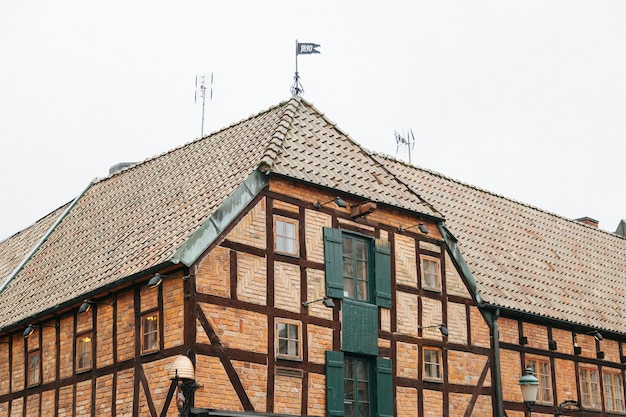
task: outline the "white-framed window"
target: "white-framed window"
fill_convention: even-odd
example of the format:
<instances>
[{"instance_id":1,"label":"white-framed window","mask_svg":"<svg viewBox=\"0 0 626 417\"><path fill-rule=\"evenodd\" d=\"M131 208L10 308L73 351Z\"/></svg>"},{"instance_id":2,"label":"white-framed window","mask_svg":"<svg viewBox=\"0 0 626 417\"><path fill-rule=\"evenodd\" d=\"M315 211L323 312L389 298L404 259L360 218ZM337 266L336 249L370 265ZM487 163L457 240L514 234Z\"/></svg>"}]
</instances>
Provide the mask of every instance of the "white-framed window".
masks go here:
<instances>
[{"instance_id":1,"label":"white-framed window","mask_svg":"<svg viewBox=\"0 0 626 417\"><path fill-rule=\"evenodd\" d=\"M581 390L581 403L583 408L592 409L601 409L602 407L601 403L599 374L597 368L581 367L580 366L579 371Z\"/></svg>"},{"instance_id":2,"label":"white-framed window","mask_svg":"<svg viewBox=\"0 0 626 417\"><path fill-rule=\"evenodd\" d=\"M141 333L142 337L141 352L142 354L149 353L159 350L159 328L158 323L159 317L158 312L154 312L146 313L141 316Z\"/></svg>"},{"instance_id":3,"label":"white-framed window","mask_svg":"<svg viewBox=\"0 0 626 417\"><path fill-rule=\"evenodd\" d=\"M538 379L539 384L538 388L537 401L539 403L549 404L552 403L552 391L551 378L550 363L548 359L531 358L526 361L527 365L533 369L533 373Z\"/></svg>"},{"instance_id":4,"label":"white-framed window","mask_svg":"<svg viewBox=\"0 0 626 417\"><path fill-rule=\"evenodd\" d=\"M84 334L77 337L76 348L76 371L79 372L91 369L92 367L92 333L87 333L89 334Z\"/></svg>"},{"instance_id":5,"label":"white-framed window","mask_svg":"<svg viewBox=\"0 0 626 417\"><path fill-rule=\"evenodd\" d=\"M437 258L429 256L420 256L421 268L422 282L422 286L424 289L436 291L441 291L442 287L441 282L441 277L440 260Z\"/></svg>"},{"instance_id":6,"label":"white-framed window","mask_svg":"<svg viewBox=\"0 0 626 417\"><path fill-rule=\"evenodd\" d=\"M624 402L623 385L621 373L617 370L613 371L607 371L603 372L603 376L606 410L620 413L624 413L625 409Z\"/></svg>"},{"instance_id":7,"label":"white-framed window","mask_svg":"<svg viewBox=\"0 0 626 417\"><path fill-rule=\"evenodd\" d=\"M299 256L298 227L298 220L279 216L274 216L275 251L278 253L293 256Z\"/></svg>"},{"instance_id":8,"label":"white-framed window","mask_svg":"<svg viewBox=\"0 0 626 417\"><path fill-rule=\"evenodd\" d=\"M302 348L301 344L302 336L302 327L300 321L276 318L276 356L281 359L300 360L302 359Z\"/></svg>"},{"instance_id":9,"label":"white-framed window","mask_svg":"<svg viewBox=\"0 0 626 417\"><path fill-rule=\"evenodd\" d=\"M442 381L443 377L442 370L441 349L432 347L423 347L423 379L427 380L436 381Z\"/></svg>"}]
</instances>

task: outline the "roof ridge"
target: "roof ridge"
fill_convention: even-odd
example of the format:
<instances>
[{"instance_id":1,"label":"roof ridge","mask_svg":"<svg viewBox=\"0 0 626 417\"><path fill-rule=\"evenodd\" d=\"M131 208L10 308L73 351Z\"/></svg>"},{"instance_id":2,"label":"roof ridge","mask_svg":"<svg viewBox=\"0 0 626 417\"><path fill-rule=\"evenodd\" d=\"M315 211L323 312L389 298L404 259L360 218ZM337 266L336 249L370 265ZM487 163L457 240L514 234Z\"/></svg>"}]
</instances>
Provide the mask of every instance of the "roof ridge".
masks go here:
<instances>
[{"instance_id":1,"label":"roof ridge","mask_svg":"<svg viewBox=\"0 0 626 417\"><path fill-rule=\"evenodd\" d=\"M607 234L613 237L617 237L625 240L626 238L597 227L593 227L550 211L515 199L466 182L453 178L434 170L407 163L392 156L387 154L377 152L376 154L380 157L400 164L416 170L420 170L446 180L454 182L461 185L505 200L546 214L587 228Z\"/></svg>"},{"instance_id":2,"label":"roof ridge","mask_svg":"<svg viewBox=\"0 0 626 417\"><path fill-rule=\"evenodd\" d=\"M288 103L294 99L285 100L258 112L217 130L213 131L206 135L189 141L170 149L149 157L143 160L137 162L133 165L115 172L105 177L96 178L92 181L94 185L98 183L121 174L127 171L133 170L142 165L170 154L191 145L205 140L209 140L214 136L233 128L252 119L257 118L278 108Z\"/></svg>"},{"instance_id":3,"label":"roof ridge","mask_svg":"<svg viewBox=\"0 0 626 417\"><path fill-rule=\"evenodd\" d=\"M285 107L275 130L271 137L271 139L258 165L262 171L267 171L271 169L276 158L280 153L286 136L293 122L295 114L300 104L301 97L297 96L293 96L292 98L278 105L279 106L285 106Z\"/></svg>"}]
</instances>

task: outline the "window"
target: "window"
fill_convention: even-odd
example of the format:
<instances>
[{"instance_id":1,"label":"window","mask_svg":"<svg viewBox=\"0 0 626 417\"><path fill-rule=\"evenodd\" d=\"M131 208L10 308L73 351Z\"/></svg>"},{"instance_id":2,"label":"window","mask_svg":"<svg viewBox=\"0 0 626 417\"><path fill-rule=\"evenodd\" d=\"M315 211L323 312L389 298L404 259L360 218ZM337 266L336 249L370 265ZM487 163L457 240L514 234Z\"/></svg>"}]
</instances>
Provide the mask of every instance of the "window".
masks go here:
<instances>
[{"instance_id":1,"label":"window","mask_svg":"<svg viewBox=\"0 0 626 417\"><path fill-rule=\"evenodd\" d=\"M91 369L92 365L92 334L90 333L78 337L77 339L76 356L76 369L78 372Z\"/></svg>"},{"instance_id":2,"label":"window","mask_svg":"<svg viewBox=\"0 0 626 417\"><path fill-rule=\"evenodd\" d=\"M424 289L439 291L441 291L440 263L438 258L424 256L420 257L421 263L422 281L422 285Z\"/></svg>"},{"instance_id":3,"label":"window","mask_svg":"<svg viewBox=\"0 0 626 417\"><path fill-rule=\"evenodd\" d=\"M429 380L440 381L442 380L441 357L441 350L439 349L428 347L423 347L423 378Z\"/></svg>"},{"instance_id":4,"label":"window","mask_svg":"<svg viewBox=\"0 0 626 417\"><path fill-rule=\"evenodd\" d=\"M276 216L274 218L275 244L275 251L278 253L294 256L299 256L298 233L298 220L281 217Z\"/></svg>"},{"instance_id":5,"label":"window","mask_svg":"<svg viewBox=\"0 0 626 417\"><path fill-rule=\"evenodd\" d=\"M579 371L581 390L581 403L584 408L601 409L600 386L598 373L597 369L580 367Z\"/></svg>"},{"instance_id":6,"label":"window","mask_svg":"<svg viewBox=\"0 0 626 417\"><path fill-rule=\"evenodd\" d=\"M28 358L28 386L36 385L40 383L41 355L41 351L37 350L29 353Z\"/></svg>"},{"instance_id":7,"label":"window","mask_svg":"<svg viewBox=\"0 0 626 417\"><path fill-rule=\"evenodd\" d=\"M360 300L369 301L369 253L368 243L363 239L344 235L342 241L342 257L344 293L344 297Z\"/></svg>"},{"instance_id":8,"label":"window","mask_svg":"<svg viewBox=\"0 0 626 417\"><path fill-rule=\"evenodd\" d=\"M326 362L325 366L326 380L326 416L365 417L376 416L383 417L393 417L393 409L392 365L390 359L367 356L349 356L337 351L326 351Z\"/></svg>"},{"instance_id":9,"label":"window","mask_svg":"<svg viewBox=\"0 0 626 417\"><path fill-rule=\"evenodd\" d=\"M149 353L158 350L159 339L158 338L158 313L152 312L153 313L144 314L141 319L142 335L142 353Z\"/></svg>"},{"instance_id":10,"label":"window","mask_svg":"<svg viewBox=\"0 0 626 417\"><path fill-rule=\"evenodd\" d=\"M347 298L359 301L371 303L381 307L391 308L391 276L390 247L389 242L358 235L353 233L345 232L339 229L324 228L324 247L326 290L326 296L340 299Z\"/></svg>"},{"instance_id":11,"label":"window","mask_svg":"<svg viewBox=\"0 0 626 417\"><path fill-rule=\"evenodd\" d=\"M619 412L622 413L625 411L624 402L622 378L620 373L616 372L605 372L603 374L605 398L605 403L607 411Z\"/></svg>"},{"instance_id":12,"label":"window","mask_svg":"<svg viewBox=\"0 0 626 417\"><path fill-rule=\"evenodd\" d=\"M535 376L537 377L539 382L537 398L537 403L552 403L552 397L550 369L550 365L547 360L535 359L527 359L527 366L531 367Z\"/></svg>"},{"instance_id":13,"label":"window","mask_svg":"<svg viewBox=\"0 0 626 417\"><path fill-rule=\"evenodd\" d=\"M300 360L302 356L301 353L301 326L299 322L281 319L277 319L276 324L277 346L277 357L285 359Z\"/></svg>"},{"instance_id":14,"label":"window","mask_svg":"<svg viewBox=\"0 0 626 417\"><path fill-rule=\"evenodd\" d=\"M344 417L359 417L372 415L371 408L371 401L370 364L368 360L349 357L344 357Z\"/></svg>"}]
</instances>

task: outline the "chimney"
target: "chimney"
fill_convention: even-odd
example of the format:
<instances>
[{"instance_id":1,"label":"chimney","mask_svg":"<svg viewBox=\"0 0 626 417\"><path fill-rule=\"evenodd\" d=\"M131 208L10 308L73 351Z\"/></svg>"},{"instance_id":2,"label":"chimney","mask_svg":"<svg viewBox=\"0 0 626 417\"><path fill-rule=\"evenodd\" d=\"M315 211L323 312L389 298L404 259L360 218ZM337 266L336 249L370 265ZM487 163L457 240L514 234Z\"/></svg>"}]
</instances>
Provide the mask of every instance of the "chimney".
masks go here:
<instances>
[{"instance_id":1,"label":"chimney","mask_svg":"<svg viewBox=\"0 0 626 417\"><path fill-rule=\"evenodd\" d=\"M118 172L122 170L130 167L136 164L136 162L121 162L117 164L110 167L109 171L109 175L111 175Z\"/></svg>"},{"instance_id":2,"label":"chimney","mask_svg":"<svg viewBox=\"0 0 626 417\"><path fill-rule=\"evenodd\" d=\"M598 228L599 224L598 220L588 217L582 217L574 220L595 228Z\"/></svg>"},{"instance_id":3,"label":"chimney","mask_svg":"<svg viewBox=\"0 0 626 417\"><path fill-rule=\"evenodd\" d=\"M619 224L615 232L615 234L620 235L618 236L626 237L626 220L622 219Z\"/></svg>"}]
</instances>

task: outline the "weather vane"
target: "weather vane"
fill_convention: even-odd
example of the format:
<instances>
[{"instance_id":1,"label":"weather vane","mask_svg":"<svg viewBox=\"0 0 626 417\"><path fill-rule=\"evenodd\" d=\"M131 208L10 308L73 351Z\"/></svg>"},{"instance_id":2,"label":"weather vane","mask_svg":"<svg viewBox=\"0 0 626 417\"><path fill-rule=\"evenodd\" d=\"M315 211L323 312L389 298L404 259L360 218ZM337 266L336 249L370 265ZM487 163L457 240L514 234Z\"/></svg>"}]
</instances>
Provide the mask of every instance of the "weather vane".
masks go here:
<instances>
[{"instance_id":1,"label":"weather vane","mask_svg":"<svg viewBox=\"0 0 626 417\"><path fill-rule=\"evenodd\" d=\"M411 128L407 134L400 134L396 131L394 131L395 139L397 144L397 148L396 153L397 154L399 149L401 145L407 147L409 156L409 165L411 162L411 151L415 145L415 138Z\"/></svg>"},{"instance_id":2,"label":"weather vane","mask_svg":"<svg viewBox=\"0 0 626 417\"><path fill-rule=\"evenodd\" d=\"M298 55L305 54L318 54L321 52L315 49L321 45L313 43L299 43L296 39L296 41L295 71L294 82L291 88L292 95L300 96L305 92L302 85L300 82L300 78L298 70Z\"/></svg>"},{"instance_id":3,"label":"weather vane","mask_svg":"<svg viewBox=\"0 0 626 417\"><path fill-rule=\"evenodd\" d=\"M195 93L194 102L198 102L200 98L202 101L202 112L201 133L200 137L203 138L205 111L205 106L207 91L208 88L209 100L211 102L212 98L213 73L212 72L209 74L205 74L197 75L195 79ZM207 77L209 84L207 88Z\"/></svg>"}]
</instances>

